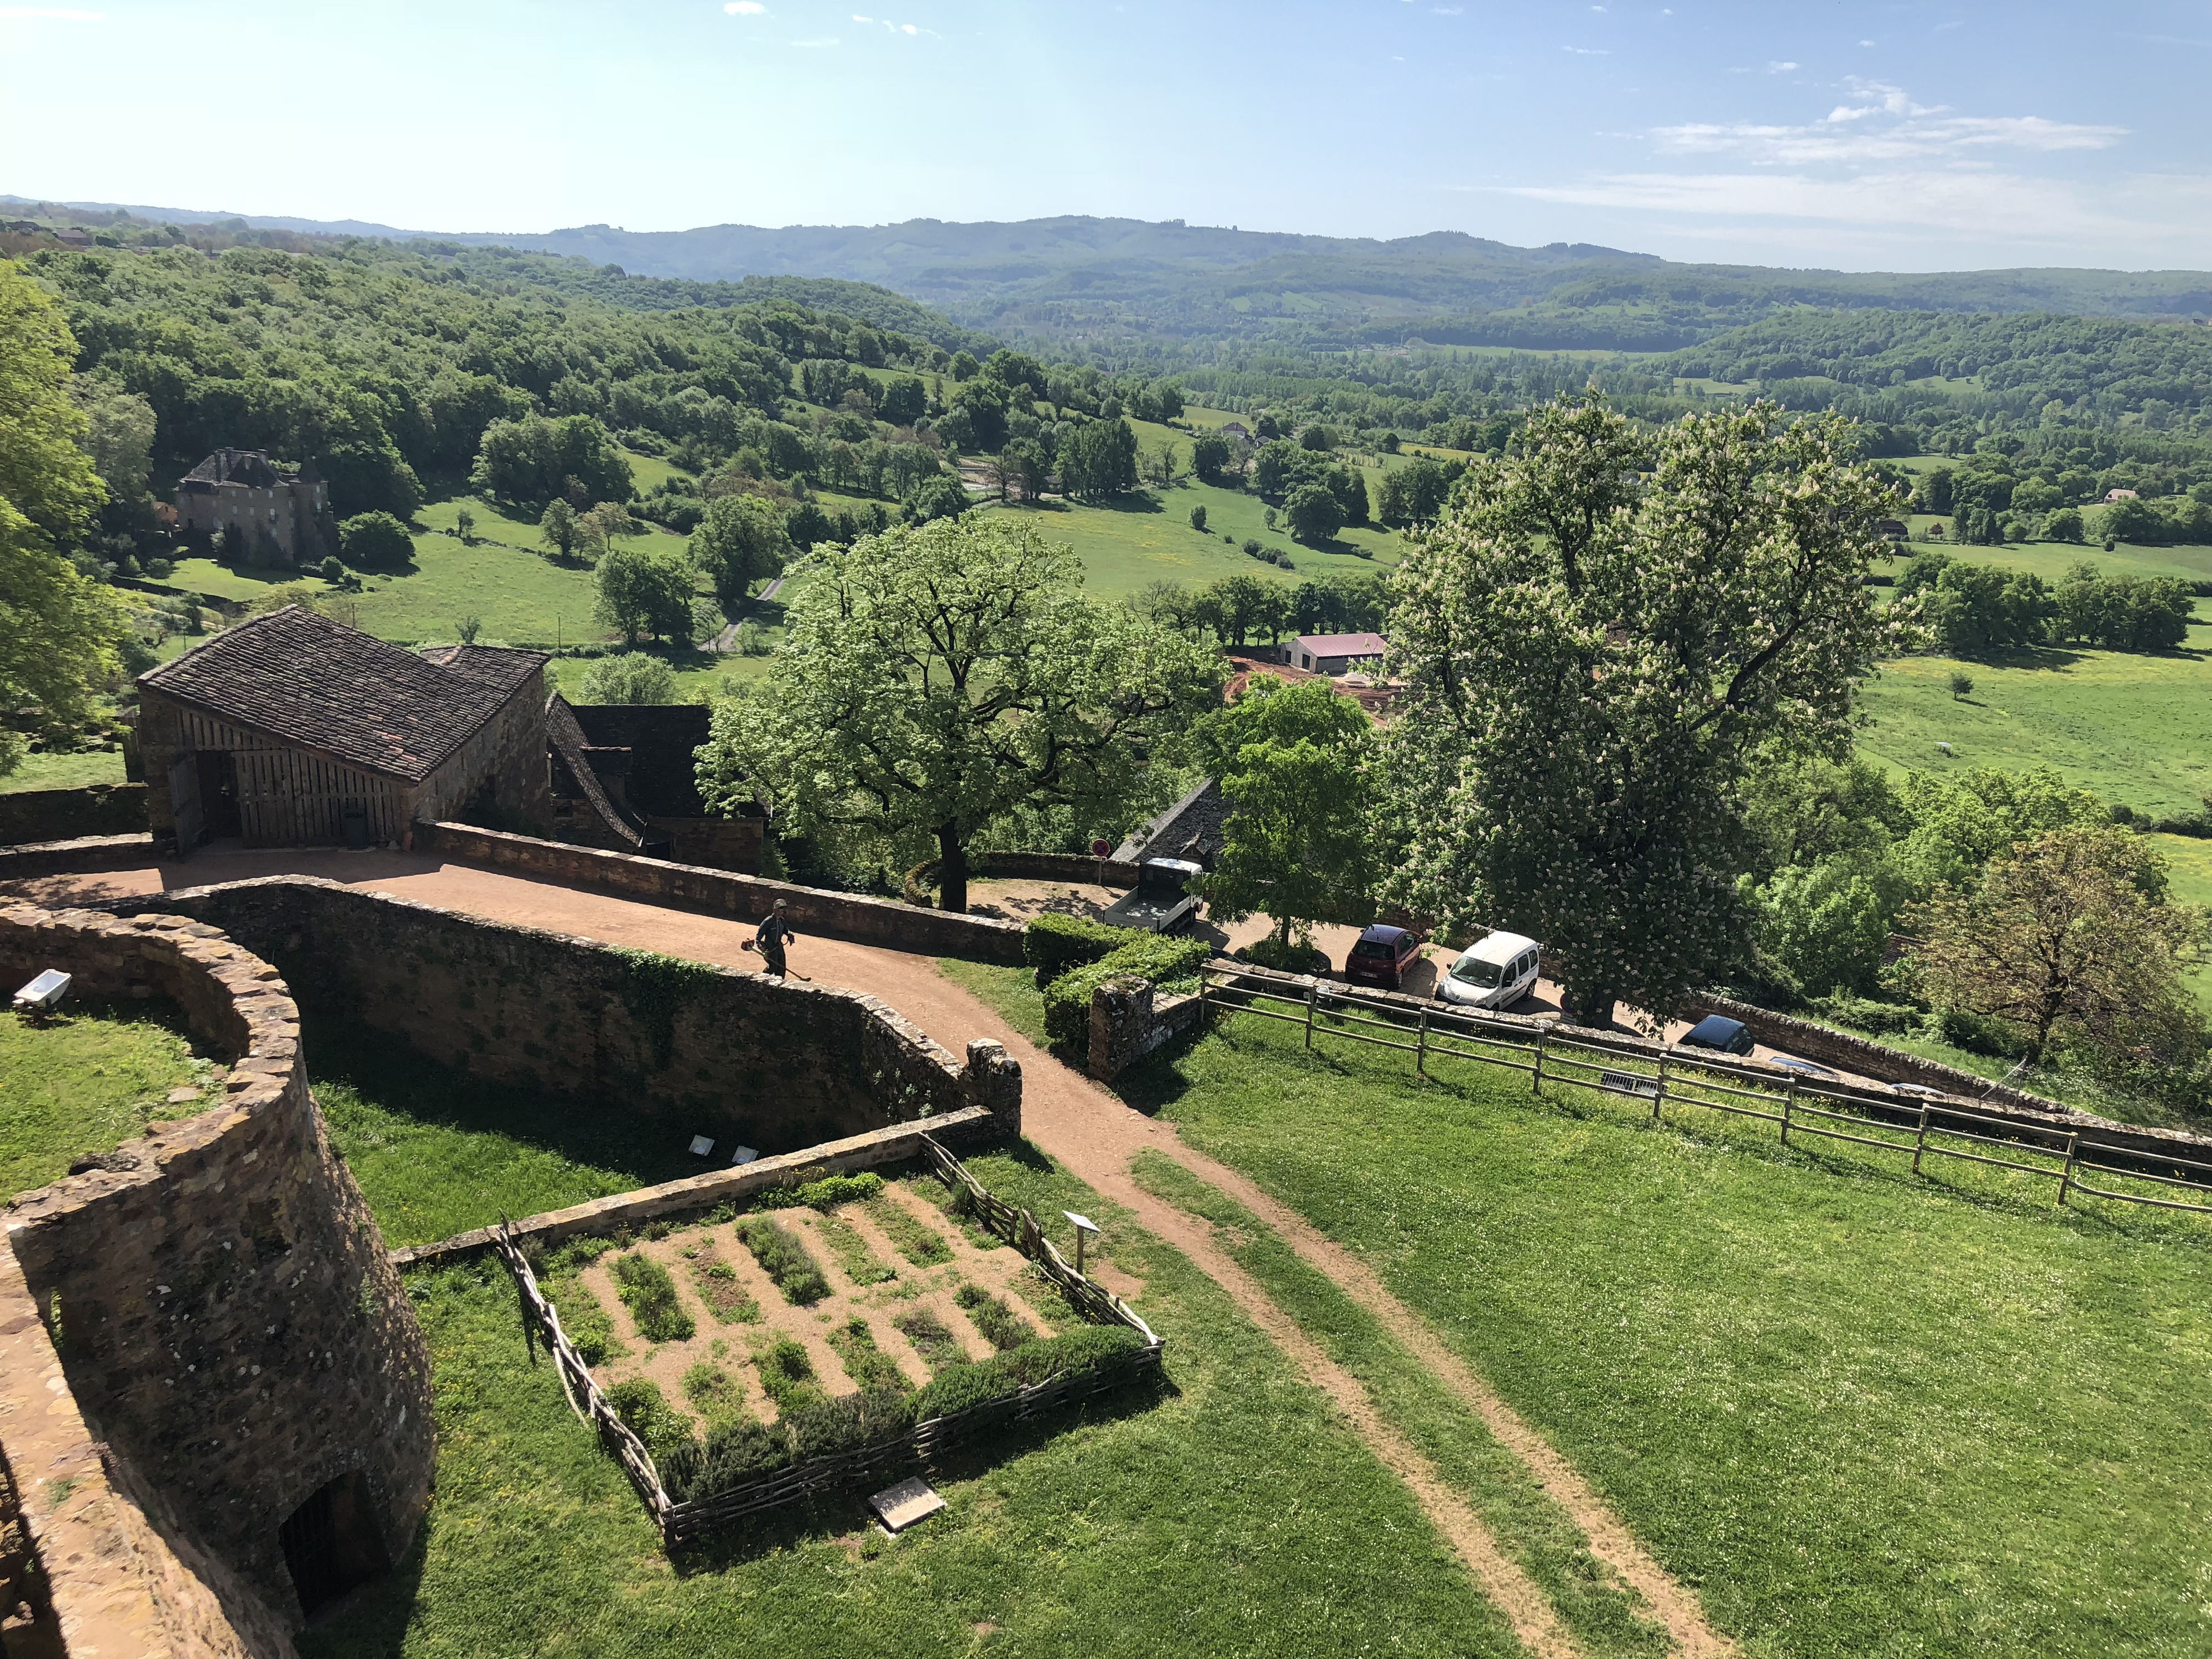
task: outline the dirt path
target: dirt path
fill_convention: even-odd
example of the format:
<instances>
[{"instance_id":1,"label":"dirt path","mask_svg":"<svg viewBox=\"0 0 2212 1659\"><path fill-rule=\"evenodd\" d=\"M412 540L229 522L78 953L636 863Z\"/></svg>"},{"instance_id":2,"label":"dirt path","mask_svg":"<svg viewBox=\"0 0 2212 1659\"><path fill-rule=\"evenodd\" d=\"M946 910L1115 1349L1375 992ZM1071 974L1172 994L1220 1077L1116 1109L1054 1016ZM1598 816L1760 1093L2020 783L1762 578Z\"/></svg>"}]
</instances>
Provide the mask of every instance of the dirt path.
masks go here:
<instances>
[{"instance_id":1,"label":"dirt path","mask_svg":"<svg viewBox=\"0 0 2212 1659\"><path fill-rule=\"evenodd\" d=\"M738 632L744 621L750 617L754 607L775 598L787 578L780 575L767 584L758 593L752 596L740 607L740 615L729 622L705 647L708 651L719 654L730 654L735 651Z\"/></svg>"},{"instance_id":2,"label":"dirt path","mask_svg":"<svg viewBox=\"0 0 2212 1659\"><path fill-rule=\"evenodd\" d=\"M1361 1383L1328 1357L1215 1243L1210 1225L1160 1200L1134 1182L1128 1167L1138 1151L1154 1149L1237 1198L1276 1230L1297 1255L1364 1308L1474 1413L1583 1530L1593 1553L1636 1589L1687 1659L1733 1659L1738 1650L1708 1624L1696 1600L1647 1553L1586 1480L1352 1252L1334 1243L1240 1173L1183 1143L1173 1127L1133 1110L1105 1089L1035 1047L977 998L939 974L931 957L802 935L791 950L792 966L822 984L877 994L957 1054L973 1036L995 1036L1024 1068L1024 1130L1042 1150L1199 1263L1338 1406L1377 1456L1400 1475L1533 1652L1547 1656L1576 1652L1542 1591L1502 1552L1493 1534L1415 1448L1376 1414ZM295 851L210 854L159 868L15 884L23 895L50 903L285 872L319 875L479 915L757 971L759 959L741 950L753 922L690 914L414 855Z\"/></svg>"}]
</instances>

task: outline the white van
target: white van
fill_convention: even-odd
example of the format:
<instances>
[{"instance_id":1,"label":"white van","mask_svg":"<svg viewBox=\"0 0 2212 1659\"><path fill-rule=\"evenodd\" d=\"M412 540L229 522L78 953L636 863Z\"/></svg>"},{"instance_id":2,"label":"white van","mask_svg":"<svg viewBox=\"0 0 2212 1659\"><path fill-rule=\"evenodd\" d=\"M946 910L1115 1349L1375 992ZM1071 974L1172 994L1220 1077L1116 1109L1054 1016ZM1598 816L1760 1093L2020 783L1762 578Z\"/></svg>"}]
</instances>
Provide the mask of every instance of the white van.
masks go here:
<instances>
[{"instance_id":1,"label":"white van","mask_svg":"<svg viewBox=\"0 0 2212 1659\"><path fill-rule=\"evenodd\" d=\"M1515 933L1494 931L1464 951L1436 981L1436 998L1457 1006L1504 1009L1532 990L1538 975L1540 947L1535 940Z\"/></svg>"}]
</instances>

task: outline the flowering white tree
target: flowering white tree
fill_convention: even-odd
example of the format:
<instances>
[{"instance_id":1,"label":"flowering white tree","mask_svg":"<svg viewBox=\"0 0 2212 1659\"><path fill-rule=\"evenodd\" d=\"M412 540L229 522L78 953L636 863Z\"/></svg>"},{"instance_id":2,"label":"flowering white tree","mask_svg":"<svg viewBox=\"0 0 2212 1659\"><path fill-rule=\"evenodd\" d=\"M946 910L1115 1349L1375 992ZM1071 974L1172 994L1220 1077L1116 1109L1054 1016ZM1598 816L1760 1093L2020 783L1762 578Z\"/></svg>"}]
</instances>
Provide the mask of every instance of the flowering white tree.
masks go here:
<instances>
[{"instance_id":1,"label":"flowering white tree","mask_svg":"<svg viewBox=\"0 0 2212 1659\"><path fill-rule=\"evenodd\" d=\"M1834 417L1790 421L1772 404L1686 419L1649 436L1599 399L1556 404L1528 423L1511 457L1478 458L1436 523L1414 532L1399 579L1390 666L1409 682L1384 738L1385 819L1397 842L1389 896L1453 924L1490 923L1539 937L1577 1019L1602 1025L1620 998L1662 1012L1741 959L1749 924L1734 879L1748 865L1741 779L1757 757L1846 753L1855 685L1915 624L1880 612L1862 579L1885 548L1872 525L1893 507L1888 487L1856 461L1850 424Z\"/></svg>"}]
</instances>

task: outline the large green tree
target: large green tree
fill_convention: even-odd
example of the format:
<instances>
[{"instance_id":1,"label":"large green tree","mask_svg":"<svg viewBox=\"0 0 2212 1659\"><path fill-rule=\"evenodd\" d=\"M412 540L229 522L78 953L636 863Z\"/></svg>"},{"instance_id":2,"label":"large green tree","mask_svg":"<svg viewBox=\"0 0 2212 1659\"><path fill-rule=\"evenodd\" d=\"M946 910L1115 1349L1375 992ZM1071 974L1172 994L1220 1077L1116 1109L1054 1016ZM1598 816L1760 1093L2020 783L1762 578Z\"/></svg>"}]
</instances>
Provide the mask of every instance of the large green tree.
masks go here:
<instances>
[{"instance_id":1,"label":"large green tree","mask_svg":"<svg viewBox=\"0 0 2212 1659\"><path fill-rule=\"evenodd\" d=\"M93 695L120 671L117 647L125 634L124 617L109 591L81 575L62 553L78 544L106 495L91 459L79 445L88 422L64 391L78 349L55 303L15 266L0 262L0 698L10 710L31 710L43 729L63 733L86 719ZM27 748L23 735L11 727L0 728L0 777L18 769Z\"/></svg>"},{"instance_id":2,"label":"large green tree","mask_svg":"<svg viewBox=\"0 0 2212 1659\"><path fill-rule=\"evenodd\" d=\"M641 637L664 637L679 646L690 644L693 630L694 571L689 561L680 554L616 545L599 558L595 568L598 598L595 614L599 621L623 632L626 643L635 645Z\"/></svg>"},{"instance_id":3,"label":"large green tree","mask_svg":"<svg viewBox=\"0 0 2212 1659\"><path fill-rule=\"evenodd\" d=\"M1384 741L1395 856L1391 895L1452 925L1507 926L1543 939L1578 1019L1604 1024L1622 997L1662 1013L1747 954L1749 921L1735 883L1752 855L1741 784L1753 757L1845 752L1855 687L1893 639L1862 578L1885 549L1873 526L1891 504L1881 480L1856 462L1854 434L1833 417L1790 422L1772 404L1688 418L1649 437L1600 399L1560 400L1529 421L1513 458L1478 458L1434 525L1412 532L1391 625L1394 669L1408 681Z\"/></svg>"},{"instance_id":4,"label":"large green tree","mask_svg":"<svg viewBox=\"0 0 2212 1659\"><path fill-rule=\"evenodd\" d=\"M1362 708L1321 678L1288 687L1272 677L1260 677L1235 702L1207 717L1194 734L1194 744L1218 781L1229 805L1221 852L1212 872L1194 884L1215 921L1235 922L1259 911L1275 920L1278 938L1287 944L1295 924L1317 920L1372 892L1376 872L1368 795L1374 731Z\"/></svg>"},{"instance_id":5,"label":"large green tree","mask_svg":"<svg viewBox=\"0 0 2212 1659\"><path fill-rule=\"evenodd\" d=\"M1069 806L1118 817L1139 787L1151 748L1217 700L1222 673L1214 654L1119 607L1102 605L1081 592L1075 556L1027 525L973 514L866 537L849 548L818 547L812 577L787 617L787 640L763 682L718 704L700 770L702 791L717 807L757 798L769 805L786 833L848 825L895 842L935 841L944 908L965 909L969 839L993 821L1023 807Z\"/></svg>"},{"instance_id":6,"label":"large green tree","mask_svg":"<svg viewBox=\"0 0 2212 1659\"><path fill-rule=\"evenodd\" d=\"M734 611L749 596L752 582L780 574L793 550L784 511L765 498L750 494L714 497L708 502L704 518L688 542L691 562L710 578L725 613Z\"/></svg>"},{"instance_id":7,"label":"large green tree","mask_svg":"<svg viewBox=\"0 0 2212 1659\"><path fill-rule=\"evenodd\" d=\"M2164 860L2144 839L2112 826L2074 825L2025 840L1993 860L1971 889L1946 885L1905 918L1919 941L1908 963L1923 993L1940 1007L1964 1009L2008 1030L2032 1065L2069 1049L2100 1070L2124 1071L2146 1049L2165 1061L2188 1063L2203 1048L2203 1019L2183 980L2184 970L2201 963L2207 922L2203 910L2168 903Z\"/></svg>"}]
</instances>

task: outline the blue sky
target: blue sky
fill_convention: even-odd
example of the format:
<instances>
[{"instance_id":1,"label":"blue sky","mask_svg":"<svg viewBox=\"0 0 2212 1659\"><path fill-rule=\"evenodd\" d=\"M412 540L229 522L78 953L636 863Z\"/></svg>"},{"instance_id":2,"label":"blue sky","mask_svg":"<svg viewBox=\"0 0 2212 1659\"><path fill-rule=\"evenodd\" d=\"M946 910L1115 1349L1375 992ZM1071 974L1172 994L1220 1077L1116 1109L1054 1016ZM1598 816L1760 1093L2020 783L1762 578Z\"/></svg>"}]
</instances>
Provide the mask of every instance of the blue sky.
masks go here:
<instances>
[{"instance_id":1,"label":"blue sky","mask_svg":"<svg viewBox=\"0 0 2212 1659\"><path fill-rule=\"evenodd\" d=\"M1483 0L1358 0L1264 5L1164 0L1082 4L900 0L888 15L823 0L484 0L337 5L79 0L69 6L0 5L0 190L23 195L378 221L416 228L520 230L598 222L653 230L724 222L842 223L1088 213L1373 237L1454 228L1522 244L1579 240L1690 258L1852 268L1936 269L2024 264L2212 267L2212 3L2003 4L1485 3Z\"/></svg>"}]
</instances>

